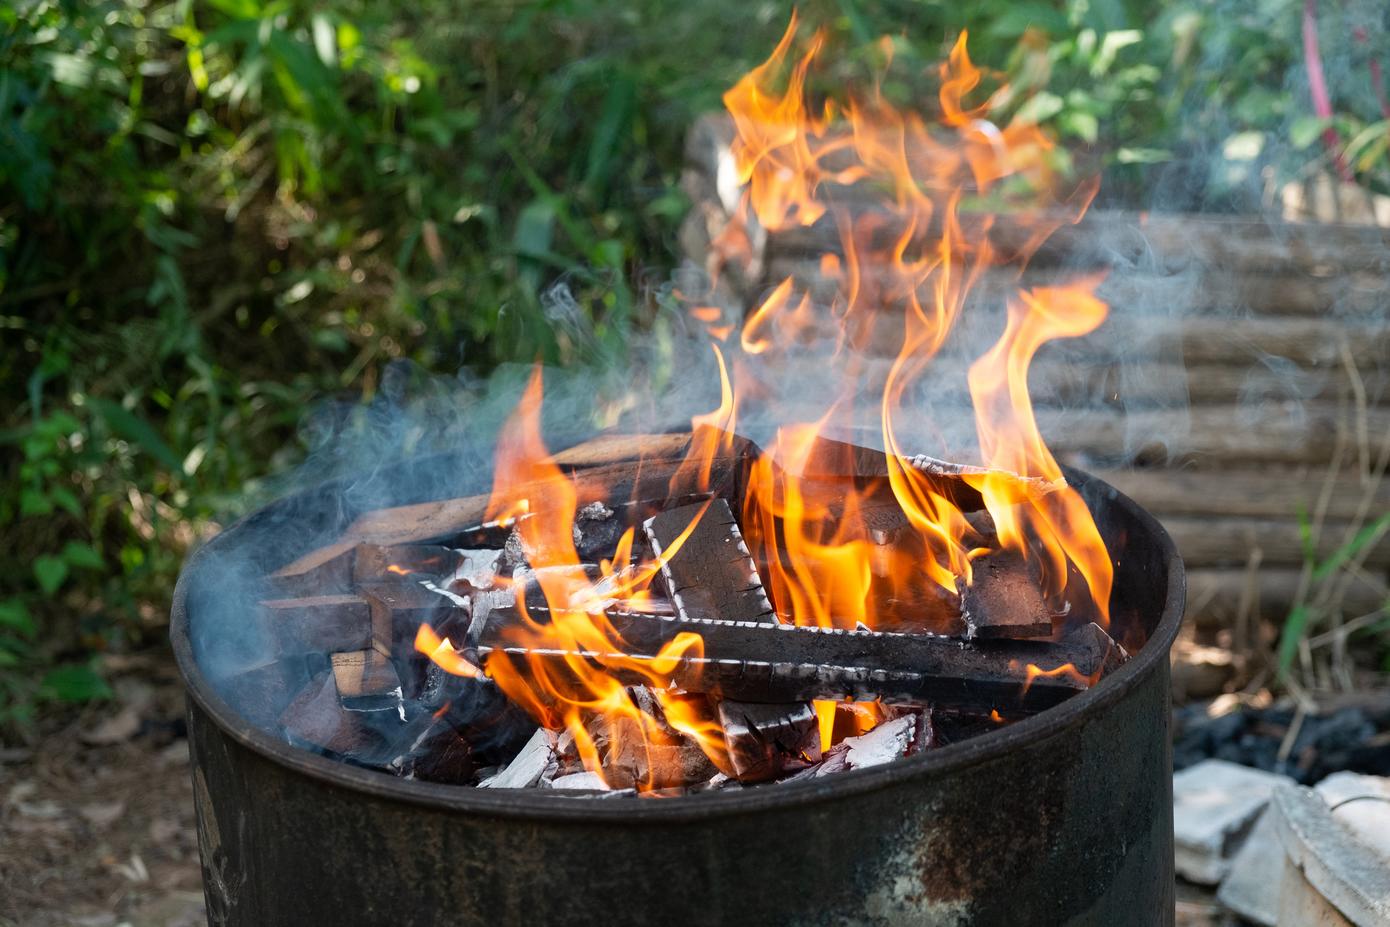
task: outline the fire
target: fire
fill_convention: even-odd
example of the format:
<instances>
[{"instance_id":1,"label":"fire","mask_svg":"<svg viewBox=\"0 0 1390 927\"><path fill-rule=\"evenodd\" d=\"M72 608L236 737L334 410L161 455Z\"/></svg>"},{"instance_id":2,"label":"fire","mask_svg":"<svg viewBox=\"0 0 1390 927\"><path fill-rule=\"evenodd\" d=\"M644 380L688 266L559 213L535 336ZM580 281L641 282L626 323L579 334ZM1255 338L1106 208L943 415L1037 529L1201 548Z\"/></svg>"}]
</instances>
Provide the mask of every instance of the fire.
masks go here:
<instances>
[{"instance_id":1,"label":"fire","mask_svg":"<svg viewBox=\"0 0 1390 927\"><path fill-rule=\"evenodd\" d=\"M1099 671L1094 674L1083 674L1073 663L1065 663L1049 670L1043 670L1035 664L1030 663L1025 668L1026 679L1022 688L1022 692L1025 697L1034 681L1041 677L1052 678L1064 676L1071 678L1087 686L1095 684L1099 677Z\"/></svg>"},{"instance_id":2,"label":"fire","mask_svg":"<svg viewBox=\"0 0 1390 927\"><path fill-rule=\"evenodd\" d=\"M1007 89L969 59L963 33L941 66L934 113L916 113L891 106L879 85L842 100L815 99L810 87L828 40L818 31L802 44L796 16L769 59L746 75L723 97L737 130L733 150L744 193L740 213L715 248L725 261L747 259L752 229L829 231L833 239L816 261L821 278L836 287L828 300L788 275L735 328L716 306L692 306L692 317L710 333L721 389L719 407L695 419L688 455L674 481L709 489L715 459L731 452L740 411L755 402L778 402L779 370L809 365L843 387L811 421L786 420L750 466L739 523L780 620L829 628L937 627L902 602L952 602L973 579L972 560L994 542L910 457L924 451L920 427L905 425L916 388L948 345L983 276L1016 273L1055 229L1081 218L1095 193L1094 183L1056 196L1051 141L1036 125L1000 116ZM652 580L696 525L658 556L635 557L635 532L628 528L613 560L586 574L574 542L577 484L552 458L541 437L542 374L537 368L499 442L488 519L514 524L530 564L529 580L515 582L520 620L506 632L516 651L492 651L480 669L544 725L570 732L587 769L603 775L602 752L627 744L653 750L676 732L695 741L718 768L729 769L728 747L706 704L671 687L676 661L702 652L701 636L682 632L652 658L629 656L610 617L614 612L650 609ZM1052 286L1019 289L1000 301L1007 314L999 340L967 367L981 467L962 478L981 495L1000 547L1017 552L1034 567L1057 615L1082 606L1106 625L1113 566L1095 524L1039 433L1027 388L1029 364L1045 342L1089 334L1107 314L1094 277ZM836 433L871 421L885 448L880 479L861 479L850 461L836 460ZM838 728L867 731L885 717L878 703L815 702L822 749L831 747ZM424 625L415 647L451 673L477 676L480 670ZM899 348L868 399L869 354L888 343ZM662 719L637 706L627 689L636 680L656 691ZM1022 232L1005 254L991 235L1005 211ZM1077 671L1068 664L1048 671L1028 666L1028 680ZM569 653L559 667L527 652Z\"/></svg>"}]
</instances>

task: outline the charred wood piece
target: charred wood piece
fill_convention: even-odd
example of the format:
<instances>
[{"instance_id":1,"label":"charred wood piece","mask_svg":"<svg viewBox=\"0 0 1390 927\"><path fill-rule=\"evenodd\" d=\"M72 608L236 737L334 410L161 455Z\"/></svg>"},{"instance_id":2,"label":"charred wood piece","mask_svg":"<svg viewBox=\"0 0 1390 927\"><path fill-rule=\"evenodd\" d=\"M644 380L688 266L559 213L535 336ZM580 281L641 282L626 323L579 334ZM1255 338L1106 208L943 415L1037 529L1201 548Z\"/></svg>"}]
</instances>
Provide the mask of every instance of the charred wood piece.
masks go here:
<instances>
[{"instance_id":1,"label":"charred wood piece","mask_svg":"<svg viewBox=\"0 0 1390 927\"><path fill-rule=\"evenodd\" d=\"M1022 556L1012 551L998 550L980 557L972 563L973 576L970 584L958 583L967 638L975 639L1047 637L1053 633L1053 614L1044 598L1040 585Z\"/></svg>"},{"instance_id":2,"label":"charred wood piece","mask_svg":"<svg viewBox=\"0 0 1390 927\"><path fill-rule=\"evenodd\" d=\"M739 781L764 781L778 777L789 764L819 759L818 728L816 715L810 703L773 704L751 703L725 699L719 704L719 716L729 754L730 762Z\"/></svg>"},{"instance_id":3,"label":"charred wood piece","mask_svg":"<svg viewBox=\"0 0 1390 927\"><path fill-rule=\"evenodd\" d=\"M689 505L669 510L647 520L642 527L654 554L659 557L669 550L694 520L699 520L678 549L666 558L661 568L661 580L680 617L690 619L715 619L738 622L775 623L776 619L749 552L727 502L719 497L704 505Z\"/></svg>"},{"instance_id":4,"label":"charred wood piece","mask_svg":"<svg viewBox=\"0 0 1390 927\"><path fill-rule=\"evenodd\" d=\"M1118 647L1100 628L1083 628L1059 642L1032 640L962 641L930 635L804 627L765 623L683 619L632 613L610 613L610 620L621 639L610 652L532 652L509 644L498 634L507 622L496 612L482 632L478 653L484 657L497 651L518 660L528 655L562 662L577 655L605 663L616 677L635 683L647 681L639 674L618 668L621 659L652 659L678 634L691 631L703 637L703 655L682 657L672 672L671 685L690 691L745 701L787 703L818 699L882 699L988 712L992 707L1014 715L1042 710L1084 690L1120 658ZM543 619L532 609L532 619Z\"/></svg>"},{"instance_id":5,"label":"charred wood piece","mask_svg":"<svg viewBox=\"0 0 1390 927\"><path fill-rule=\"evenodd\" d=\"M334 653L330 658L333 677L342 707L348 711L365 712L395 712L404 722L405 712L401 680L391 660L374 648L361 651Z\"/></svg>"}]
</instances>

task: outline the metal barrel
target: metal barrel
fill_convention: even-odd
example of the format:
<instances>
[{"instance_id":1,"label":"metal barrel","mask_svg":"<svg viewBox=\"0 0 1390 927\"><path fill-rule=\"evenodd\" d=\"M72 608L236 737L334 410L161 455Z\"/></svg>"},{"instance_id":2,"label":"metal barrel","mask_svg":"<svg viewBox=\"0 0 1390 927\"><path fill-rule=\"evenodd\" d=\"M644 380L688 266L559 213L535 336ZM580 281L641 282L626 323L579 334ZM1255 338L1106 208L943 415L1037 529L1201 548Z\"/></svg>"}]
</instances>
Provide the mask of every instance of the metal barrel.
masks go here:
<instances>
[{"instance_id":1,"label":"metal barrel","mask_svg":"<svg viewBox=\"0 0 1390 927\"><path fill-rule=\"evenodd\" d=\"M1148 640L1133 658L1094 687L1053 708L981 736L881 766L807 781L665 799L582 799L536 790L483 790L403 780L333 761L293 747L245 720L217 693L198 665L191 628L201 596L212 595L218 552L285 532L311 536L315 497L285 499L238 523L191 557L175 590L171 635L188 694L189 739L209 923L237 927L596 924L604 927L710 925L1172 925L1174 909L1168 654L1183 616L1185 583L1174 545L1152 516L1099 480L1071 470L1067 475L1087 501L1117 565L1111 613L1136 616Z\"/></svg>"}]
</instances>

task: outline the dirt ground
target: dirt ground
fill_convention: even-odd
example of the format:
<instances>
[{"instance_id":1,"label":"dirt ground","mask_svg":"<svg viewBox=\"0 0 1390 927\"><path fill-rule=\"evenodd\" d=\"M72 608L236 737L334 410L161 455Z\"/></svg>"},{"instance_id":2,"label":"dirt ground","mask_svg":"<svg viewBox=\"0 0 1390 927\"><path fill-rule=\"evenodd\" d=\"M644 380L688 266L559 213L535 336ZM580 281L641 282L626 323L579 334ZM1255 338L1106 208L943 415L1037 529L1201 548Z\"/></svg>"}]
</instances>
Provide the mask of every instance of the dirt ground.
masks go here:
<instances>
[{"instance_id":1,"label":"dirt ground","mask_svg":"<svg viewBox=\"0 0 1390 927\"><path fill-rule=\"evenodd\" d=\"M0 748L0 927L194 927L205 923L181 693L170 654L158 653L108 660L115 700L40 718L37 742Z\"/></svg>"}]
</instances>

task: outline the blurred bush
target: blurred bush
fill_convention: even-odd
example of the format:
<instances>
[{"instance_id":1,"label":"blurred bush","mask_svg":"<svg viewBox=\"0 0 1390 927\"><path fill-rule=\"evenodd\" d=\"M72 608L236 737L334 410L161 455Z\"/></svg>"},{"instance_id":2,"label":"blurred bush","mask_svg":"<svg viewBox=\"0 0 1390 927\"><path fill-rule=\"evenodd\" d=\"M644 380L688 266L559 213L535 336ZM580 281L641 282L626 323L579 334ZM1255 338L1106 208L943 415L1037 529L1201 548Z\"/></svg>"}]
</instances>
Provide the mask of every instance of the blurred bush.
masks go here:
<instances>
[{"instance_id":1,"label":"blurred bush","mask_svg":"<svg viewBox=\"0 0 1390 927\"><path fill-rule=\"evenodd\" d=\"M0 8L0 461L0 662L0 727L22 727L38 698L88 700L106 691L91 655L160 639L175 572L188 546L256 498L257 482L299 458L296 424L316 396L372 397L393 359L444 371L537 357L568 364L618 351L669 270L684 202L676 188L684 130L736 77L772 49L790 10L784 3L566 0L389 3L384 0L16 0ZM976 3L823 0L803 4L803 15L865 51L879 34L892 34L901 61L885 91L913 95L913 72L938 59L961 28L970 28L975 60L1008 70L1033 118L1051 125L1080 159L1108 164L1113 190L1148 190L1184 150L1209 152L1240 131L1276 137L1302 103L1286 86L1297 55L1299 4L1289 1L1144 4L1128 0ZM562 276L584 307L583 334L547 315L537 292ZM1183 180L1184 203L1212 200L1207 176ZM1374 23L1365 53L1382 44L1385 23ZM1359 163L1384 143L1359 137Z\"/></svg>"}]
</instances>

